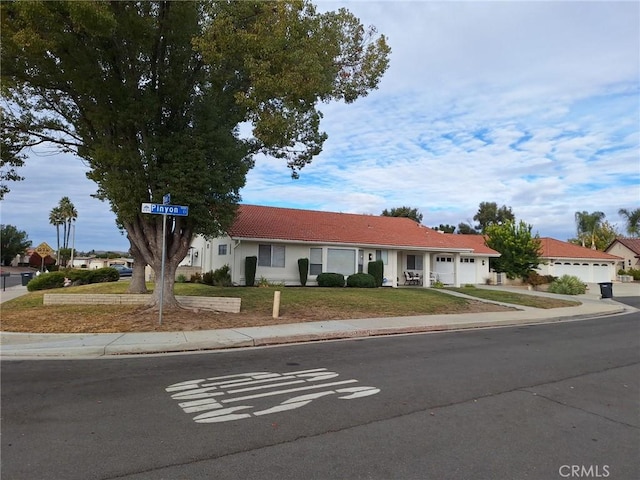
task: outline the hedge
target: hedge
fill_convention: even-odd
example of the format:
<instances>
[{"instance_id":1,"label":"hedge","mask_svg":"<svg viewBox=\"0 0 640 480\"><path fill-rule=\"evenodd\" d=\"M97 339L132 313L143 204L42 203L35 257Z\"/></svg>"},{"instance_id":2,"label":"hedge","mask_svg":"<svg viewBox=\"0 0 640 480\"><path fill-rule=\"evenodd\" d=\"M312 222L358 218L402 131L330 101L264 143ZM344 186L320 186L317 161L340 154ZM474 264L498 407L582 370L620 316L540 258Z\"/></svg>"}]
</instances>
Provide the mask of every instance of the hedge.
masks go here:
<instances>
[{"instance_id":1,"label":"hedge","mask_svg":"<svg viewBox=\"0 0 640 480\"><path fill-rule=\"evenodd\" d=\"M359 273L350 275L347 279L347 287L364 288L377 288L376 281L373 275L366 273Z\"/></svg>"},{"instance_id":2,"label":"hedge","mask_svg":"<svg viewBox=\"0 0 640 480\"><path fill-rule=\"evenodd\" d=\"M257 264L257 256L248 256L245 260L245 282L246 286L254 286Z\"/></svg>"},{"instance_id":3,"label":"hedge","mask_svg":"<svg viewBox=\"0 0 640 480\"><path fill-rule=\"evenodd\" d=\"M91 270L69 269L61 271L50 272L44 273L32 279L27 285L27 291L33 291L60 288L64 288L64 281L66 277L71 281L73 285L80 285L94 283L111 282L118 281L120 277L119 273L116 269L109 267Z\"/></svg>"},{"instance_id":4,"label":"hedge","mask_svg":"<svg viewBox=\"0 0 640 480\"><path fill-rule=\"evenodd\" d=\"M337 273L322 273L317 276L317 282L320 287L345 287L345 280L344 275Z\"/></svg>"},{"instance_id":5,"label":"hedge","mask_svg":"<svg viewBox=\"0 0 640 480\"><path fill-rule=\"evenodd\" d=\"M383 260L375 260L377 261L372 261L368 263L368 273L374 277L375 285L376 287L380 287L383 285L384 265Z\"/></svg>"},{"instance_id":6,"label":"hedge","mask_svg":"<svg viewBox=\"0 0 640 480\"><path fill-rule=\"evenodd\" d=\"M302 258L298 259L298 265L300 284L305 287L307 280L308 276L309 260L308 258Z\"/></svg>"}]
</instances>

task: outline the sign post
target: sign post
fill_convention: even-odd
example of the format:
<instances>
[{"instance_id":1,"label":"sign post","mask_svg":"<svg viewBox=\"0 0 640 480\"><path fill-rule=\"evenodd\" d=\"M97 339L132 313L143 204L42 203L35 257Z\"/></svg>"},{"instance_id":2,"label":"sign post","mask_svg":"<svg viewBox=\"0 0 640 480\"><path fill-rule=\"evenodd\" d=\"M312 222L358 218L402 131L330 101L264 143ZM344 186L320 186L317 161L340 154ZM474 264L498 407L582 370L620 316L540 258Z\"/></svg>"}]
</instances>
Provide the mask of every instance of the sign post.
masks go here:
<instances>
[{"instance_id":1,"label":"sign post","mask_svg":"<svg viewBox=\"0 0 640 480\"><path fill-rule=\"evenodd\" d=\"M188 206L170 205L170 194L163 195L163 204L141 203L141 213L160 214L163 216L162 220L163 224L162 239L162 252L161 269L160 290L159 301L160 299L159 316L159 325L162 325L163 305L164 279L165 266L166 248L166 220L167 215L178 216L188 216Z\"/></svg>"},{"instance_id":2,"label":"sign post","mask_svg":"<svg viewBox=\"0 0 640 480\"><path fill-rule=\"evenodd\" d=\"M43 242L37 246L34 250L41 258L42 259L41 270L42 271L44 271L44 261L45 257L49 256L53 253L53 249L45 242Z\"/></svg>"}]
</instances>

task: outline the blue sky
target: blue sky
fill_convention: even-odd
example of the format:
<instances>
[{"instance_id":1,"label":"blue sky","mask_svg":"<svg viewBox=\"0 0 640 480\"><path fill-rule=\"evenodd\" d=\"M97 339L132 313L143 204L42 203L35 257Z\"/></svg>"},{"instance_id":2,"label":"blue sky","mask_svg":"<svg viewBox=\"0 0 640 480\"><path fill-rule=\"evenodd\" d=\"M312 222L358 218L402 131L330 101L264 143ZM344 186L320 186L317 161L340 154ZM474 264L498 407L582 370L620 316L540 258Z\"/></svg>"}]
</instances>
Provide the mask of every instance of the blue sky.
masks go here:
<instances>
[{"instance_id":1,"label":"blue sky","mask_svg":"<svg viewBox=\"0 0 640 480\"><path fill-rule=\"evenodd\" d=\"M388 39L392 49L390 67L377 91L351 105L336 103L319 106L324 115L322 127L329 135L322 152L294 181L282 160L259 157L241 193L244 203L379 215L385 208L408 206L419 209L427 226L471 222L480 202L489 201L512 207L517 219L527 221L538 234L564 240L575 236L575 211L604 211L607 220L624 231L618 208L640 208L640 4L636 2L549 2L432 2L321 1L316 3L321 11L347 7L366 25L375 25ZM116 227L109 205L91 198L96 185L85 177L86 168L78 158L41 152L31 156L21 173L27 180L11 185L11 191L0 204L1 221L26 231L35 246L44 240L55 248L55 230L48 222L48 213L64 195L69 196L79 212L75 242L77 250L128 250L128 242Z\"/></svg>"}]
</instances>

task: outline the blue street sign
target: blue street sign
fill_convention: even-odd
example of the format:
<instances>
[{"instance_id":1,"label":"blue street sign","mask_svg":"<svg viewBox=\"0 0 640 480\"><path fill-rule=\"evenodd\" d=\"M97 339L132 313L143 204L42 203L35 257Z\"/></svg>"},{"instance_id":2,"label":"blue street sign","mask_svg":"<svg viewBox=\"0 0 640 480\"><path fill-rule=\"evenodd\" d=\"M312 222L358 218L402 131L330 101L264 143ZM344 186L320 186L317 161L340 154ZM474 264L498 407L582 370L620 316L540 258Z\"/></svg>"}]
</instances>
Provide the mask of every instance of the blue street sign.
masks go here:
<instances>
[{"instance_id":1,"label":"blue street sign","mask_svg":"<svg viewBox=\"0 0 640 480\"><path fill-rule=\"evenodd\" d=\"M158 214L178 216L188 216L188 206L168 205L155 204L149 203L142 203L141 208L141 213Z\"/></svg>"},{"instance_id":2,"label":"blue street sign","mask_svg":"<svg viewBox=\"0 0 640 480\"><path fill-rule=\"evenodd\" d=\"M169 194L165 194L163 197L163 205L170 205L171 203L171 195Z\"/></svg>"}]
</instances>

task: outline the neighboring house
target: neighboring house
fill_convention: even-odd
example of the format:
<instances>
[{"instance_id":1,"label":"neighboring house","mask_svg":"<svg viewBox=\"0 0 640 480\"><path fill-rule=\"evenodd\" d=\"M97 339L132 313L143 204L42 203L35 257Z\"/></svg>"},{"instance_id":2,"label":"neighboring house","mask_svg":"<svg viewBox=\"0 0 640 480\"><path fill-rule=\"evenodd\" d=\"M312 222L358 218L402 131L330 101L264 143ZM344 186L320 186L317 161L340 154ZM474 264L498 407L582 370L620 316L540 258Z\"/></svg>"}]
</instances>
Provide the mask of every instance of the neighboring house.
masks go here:
<instances>
[{"instance_id":1,"label":"neighboring house","mask_svg":"<svg viewBox=\"0 0 640 480\"><path fill-rule=\"evenodd\" d=\"M130 258L121 257L117 258L108 258L86 257L78 257L73 259L73 267L92 270L111 266L117 264L132 268L133 260Z\"/></svg>"},{"instance_id":2,"label":"neighboring house","mask_svg":"<svg viewBox=\"0 0 640 480\"><path fill-rule=\"evenodd\" d=\"M546 237L540 239L542 247L540 256L547 263L538 267L540 274L559 277L566 275L576 276L586 283L609 282L616 278L616 265L622 260L619 256Z\"/></svg>"},{"instance_id":3,"label":"neighboring house","mask_svg":"<svg viewBox=\"0 0 640 480\"><path fill-rule=\"evenodd\" d=\"M631 268L636 269L640 269L640 238L618 238L605 250L607 253L621 257L616 269L617 270L621 269L628 270Z\"/></svg>"},{"instance_id":4,"label":"neighboring house","mask_svg":"<svg viewBox=\"0 0 640 480\"><path fill-rule=\"evenodd\" d=\"M498 257L499 253L487 247L482 236L445 234L426 227L408 218L350 214L249 205L240 205L236 219L226 236L210 239L199 236L195 238L189 252L180 265L199 267L206 273L228 264L233 284L245 285L245 258L251 256L258 257L256 281L262 279L287 285L299 285L298 258L309 258L308 285L315 285L317 275L323 272L341 273L346 276L359 272L367 273L368 261L382 260L384 264L384 286L396 287L405 284L405 273L419 274L422 279L438 280L448 285L483 284L489 276L489 257ZM422 286L429 287L431 281L421 281Z\"/></svg>"}]
</instances>

